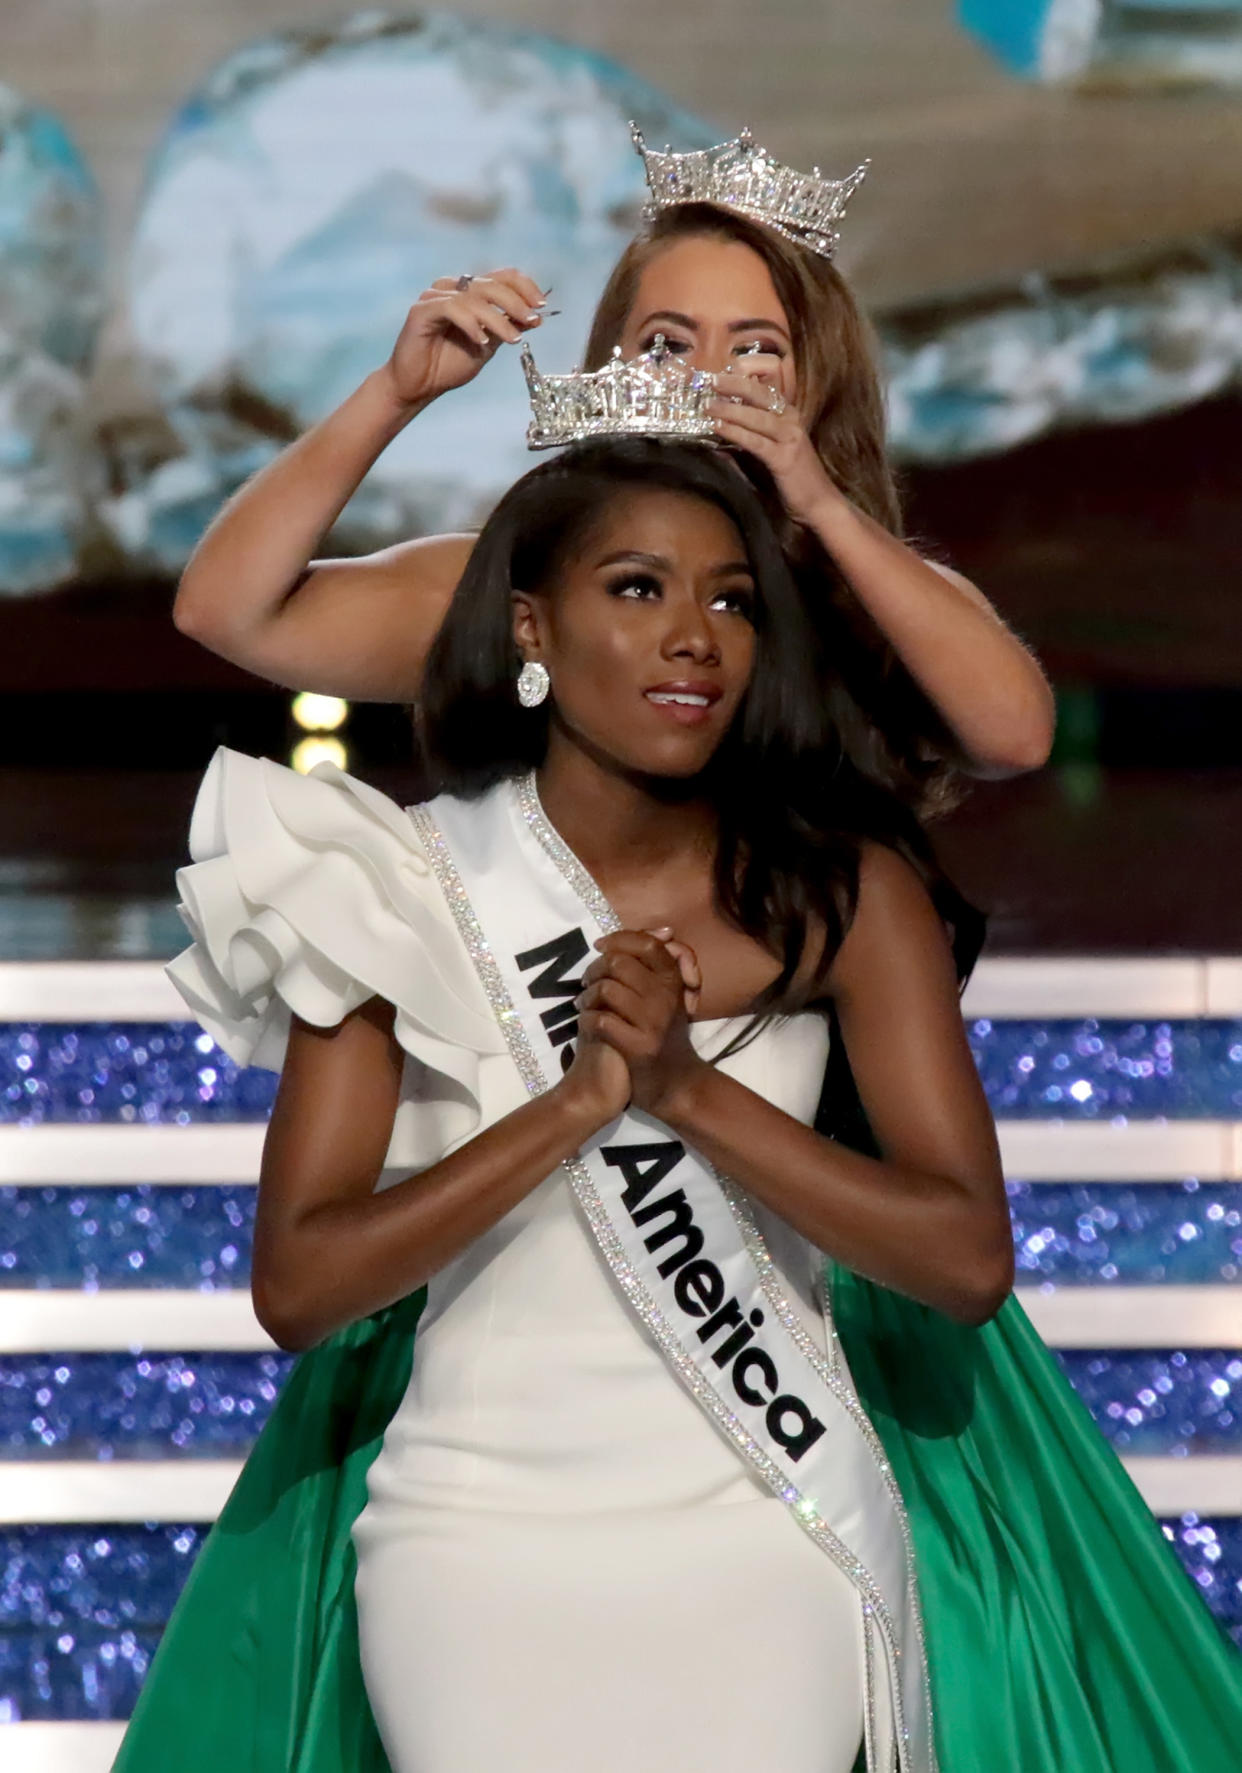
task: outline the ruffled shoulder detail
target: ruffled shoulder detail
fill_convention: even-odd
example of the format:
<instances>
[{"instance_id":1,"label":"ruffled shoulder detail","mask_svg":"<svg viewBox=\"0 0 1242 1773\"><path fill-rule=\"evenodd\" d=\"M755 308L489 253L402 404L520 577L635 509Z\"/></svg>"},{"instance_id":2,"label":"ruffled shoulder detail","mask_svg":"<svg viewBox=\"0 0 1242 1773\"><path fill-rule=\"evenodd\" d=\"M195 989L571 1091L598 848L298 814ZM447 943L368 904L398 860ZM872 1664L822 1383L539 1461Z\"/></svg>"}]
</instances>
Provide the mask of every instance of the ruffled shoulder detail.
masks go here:
<instances>
[{"instance_id":1,"label":"ruffled shoulder detail","mask_svg":"<svg viewBox=\"0 0 1242 1773\"><path fill-rule=\"evenodd\" d=\"M179 871L180 911L194 941L166 970L193 1014L236 1063L281 1068L292 1013L317 1026L331 1027L374 995L395 1005L395 1036L412 1060L437 1079L429 1093L457 1100L477 1121L479 1059L506 1051L501 1034L411 821L388 797L327 764L306 777L273 762L221 748L209 765L196 802L190 832L191 864Z\"/></svg>"}]
</instances>

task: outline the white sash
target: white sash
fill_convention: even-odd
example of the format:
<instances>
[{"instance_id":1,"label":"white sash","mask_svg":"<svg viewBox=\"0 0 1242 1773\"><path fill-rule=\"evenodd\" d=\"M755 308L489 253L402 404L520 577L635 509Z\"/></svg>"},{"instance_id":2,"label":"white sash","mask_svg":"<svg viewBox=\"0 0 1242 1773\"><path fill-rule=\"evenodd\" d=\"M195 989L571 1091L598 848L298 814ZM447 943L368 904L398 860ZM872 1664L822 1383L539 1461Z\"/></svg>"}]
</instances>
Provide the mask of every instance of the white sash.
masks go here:
<instances>
[{"instance_id":1,"label":"white sash","mask_svg":"<svg viewBox=\"0 0 1242 1773\"><path fill-rule=\"evenodd\" d=\"M795 1520L850 1578L861 1600L866 1672L865 1713L868 1773L890 1773L889 1724L900 1773L936 1773L929 1689L911 1541L900 1492L880 1443L842 1366L825 1358L789 1301L743 1196L653 1118L630 1109L565 1164L579 1206L631 1309L652 1336L675 1374L752 1470L787 1505ZM527 1089L537 1095L569 1065L577 1017L573 1005L596 938L621 926L597 887L542 814L532 777L469 803L446 795L410 813ZM874 1673L879 1661L888 1706L877 1714Z\"/></svg>"}]
</instances>

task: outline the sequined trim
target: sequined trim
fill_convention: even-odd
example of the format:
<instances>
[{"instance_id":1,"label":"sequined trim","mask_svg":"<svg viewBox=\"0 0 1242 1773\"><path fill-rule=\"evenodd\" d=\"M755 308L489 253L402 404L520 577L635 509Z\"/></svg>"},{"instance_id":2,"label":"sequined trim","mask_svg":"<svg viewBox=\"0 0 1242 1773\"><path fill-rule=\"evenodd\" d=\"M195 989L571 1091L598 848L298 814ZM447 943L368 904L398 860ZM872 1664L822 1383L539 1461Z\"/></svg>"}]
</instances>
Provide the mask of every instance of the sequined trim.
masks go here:
<instances>
[{"instance_id":1,"label":"sequined trim","mask_svg":"<svg viewBox=\"0 0 1242 1773\"><path fill-rule=\"evenodd\" d=\"M864 1600L862 1604L862 1651L864 1698L864 1740L866 1765L869 1770L877 1764L878 1745L876 1739L874 1644L872 1634L872 1616L869 1604Z\"/></svg>"},{"instance_id":2,"label":"sequined trim","mask_svg":"<svg viewBox=\"0 0 1242 1773\"><path fill-rule=\"evenodd\" d=\"M713 1169L741 1232L772 1311L819 1378L861 1431L892 1500L903 1542L911 1618L918 1647L929 1736L929 1773L936 1773L931 1689L913 1540L901 1492L878 1435L837 1361L828 1362L783 1292L778 1271L740 1187ZM753 1464L767 1461L776 1477L764 1473L766 1483L787 1502L803 1527L856 1582L885 1637L896 1671L903 1655L895 1625L878 1585L814 1511L813 1505L784 1483L784 1476L757 1443L750 1442L759 1458L746 1451ZM544 850L603 929L609 933L622 927L621 920L581 861L546 818L532 771L517 784L518 805L523 819ZM902 1763L908 1759L909 1734L898 1680L892 1681L892 1696ZM624 1267L624 1250L583 1166L584 1182L595 1198ZM873 1718L874 1698L871 1639L867 1630L867 1708L869 1721ZM832 1349L839 1345L826 1284L822 1289L823 1312ZM720 1403L720 1410L748 1441L744 1426ZM719 1401L713 1387L687 1362L714 1401ZM686 1359L678 1342L675 1354L666 1349L669 1360ZM593 1222L592 1228L603 1245L603 1235ZM865 1585L851 1567L865 1574ZM618 1272L612 1253L607 1259Z\"/></svg>"},{"instance_id":3,"label":"sequined trim","mask_svg":"<svg viewBox=\"0 0 1242 1773\"><path fill-rule=\"evenodd\" d=\"M579 1206L622 1292L681 1382L809 1536L851 1580L885 1638L896 1675L902 1657L894 1622L875 1578L832 1531L810 1500L798 1491L698 1369L632 1266L584 1161L576 1155L563 1161ZM549 1086L444 838L426 805L408 811L529 1095L539 1095ZM623 926L582 864L545 819L531 775L517 787L519 810L528 827L603 928L610 931ZM909 1736L898 1678L889 1682L901 1764L909 1772ZM865 1680L864 1705L869 1746L875 1739L874 1681ZM937 1773L928 1706L928 1773ZM830 1387L841 1402L844 1389L838 1381ZM901 1504L898 1515L909 1547ZM868 1746L868 1767L872 1767L872 1748ZM819 1371L828 1370L820 1355ZM908 1563L907 1583L914 1584Z\"/></svg>"},{"instance_id":4,"label":"sequined trim","mask_svg":"<svg viewBox=\"0 0 1242 1773\"><path fill-rule=\"evenodd\" d=\"M543 849L607 935L623 928L622 922L591 875L548 820L539 799L534 774L530 773L516 785L518 805L523 819Z\"/></svg>"},{"instance_id":5,"label":"sequined trim","mask_svg":"<svg viewBox=\"0 0 1242 1773\"><path fill-rule=\"evenodd\" d=\"M736 1183L714 1170L757 1271L770 1309L823 1383L851 1417L867 1443L893 1503L904 1546L912 1624L920 1655L924 1700L930 1720L932 1701L928 1660L917 1577L916 1553L903 1497L880 1438L845 1374L844 1364L827 1360L783 1290L780 1274L757 1225L748 1199ZM822 1304L826 1326L834 1350L838 1344L827 1285L822 1286ZM892 1647L899 1658L902 1652L894 1640Z\"/></svg>"},{"instance_id":6,"label":"sequined trim","mask_svg":"<svg viewBox=\"0 0 1242 1773\"><path fill-rule=\"evenodd\" d=\"M534 1097L547 1090L547 1080L526 1036L490 947L479 924L447 844L425 805L408 808L408 813L426 853L460 935L479 976L490 1005L500 1025L528 1093Z\"/></svg>"}]
</instances>

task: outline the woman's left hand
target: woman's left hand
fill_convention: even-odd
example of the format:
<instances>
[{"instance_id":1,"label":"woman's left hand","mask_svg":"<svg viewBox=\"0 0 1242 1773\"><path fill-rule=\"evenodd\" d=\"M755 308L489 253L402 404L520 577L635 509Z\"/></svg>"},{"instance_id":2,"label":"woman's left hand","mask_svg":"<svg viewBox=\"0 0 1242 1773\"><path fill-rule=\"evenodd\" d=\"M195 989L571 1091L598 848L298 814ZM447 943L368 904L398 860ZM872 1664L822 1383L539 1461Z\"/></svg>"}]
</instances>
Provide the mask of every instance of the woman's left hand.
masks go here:
<instances>
[{"instance_id":1,"label":"woman's left hand","mask_svg":"<svg viewBox=\"0 0 1242 1773\"><path fill-rule=\"evenodd\" d=\"M782 397L778 388L761 374L733 364L718 376L718 396L709 407L720 440L757 456L767 467L775 480L789 514L798 522L811 526L827 501L844 498L827 473L796 407Z\"/></svg>"},{"instance_id":2,"label":"woman's left hand","mask_svg":"<svg viewBox=\"0 0 1242 1773\"><path fill-rule=\"evenodd\" d=\"M583 1027L615 1048L625 1059L630 1071L633 1104L659 1117L664 1104L704 1066L688 1036L687 998L696 999L699 980L697 960L684 943L670 942L663 934L629 930L612 933L595 944L601 955L584 971L584 990L577 1000Z\"/></svg>"}]
</instances>

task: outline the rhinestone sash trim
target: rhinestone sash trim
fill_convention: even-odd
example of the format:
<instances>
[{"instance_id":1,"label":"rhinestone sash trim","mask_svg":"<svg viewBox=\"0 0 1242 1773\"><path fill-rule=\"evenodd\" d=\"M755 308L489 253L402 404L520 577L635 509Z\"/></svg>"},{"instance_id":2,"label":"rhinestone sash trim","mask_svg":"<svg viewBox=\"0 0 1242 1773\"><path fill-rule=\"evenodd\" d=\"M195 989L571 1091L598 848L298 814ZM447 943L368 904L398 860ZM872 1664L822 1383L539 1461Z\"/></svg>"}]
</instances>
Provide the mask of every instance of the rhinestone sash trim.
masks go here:
<instances>
[{"instance_id":1,"label":"rhinestone sash trim","mask_svg":"<svg viewBox=\"0 0 1242 1773\"><path fill-rule=\"evenodd\" d=\"M902 1655L894 1622L876 1580L784 1474L684 1352L674 1330L631 1266L586 1164L576 1155L563 1163L578 1205L628 1304L651 1335L672 1371L773 1494L785 1503L798 1524L847 1576L859 1594L863 1617L865 1732L869 1773L886 1773L874 1765L877 1728L870 1622L882 1633L895 1673ZM549 1086L445 840L427 806L417 806L408 812L529 1096L538 1096ZM788 1331L793 1318L801 1335L800 1347L814 1351L816 1372L865 1431L895 1505L906 1551L907 1581L915 1597L912 1543L900 1493L871 1424L847 1386L834 1374L782 1294L767 1247L748 1212L738 1213L738 1191L730 1185L725 1191L752 1256L756 1258L764 1291ZM515 786L520 814L538 842L606 934L623 927L592 877L543 814L532 773ZM898 1679L889 1682L901 1773L923 1773L910 1763L910 1737ZM926 1773L936 1773L926 1661L923 1655L923 1686L928 1705L929 1740ZM921 1656L924 1643L915 1605L916 1634Z\"/></svg>"}]
</instances>

